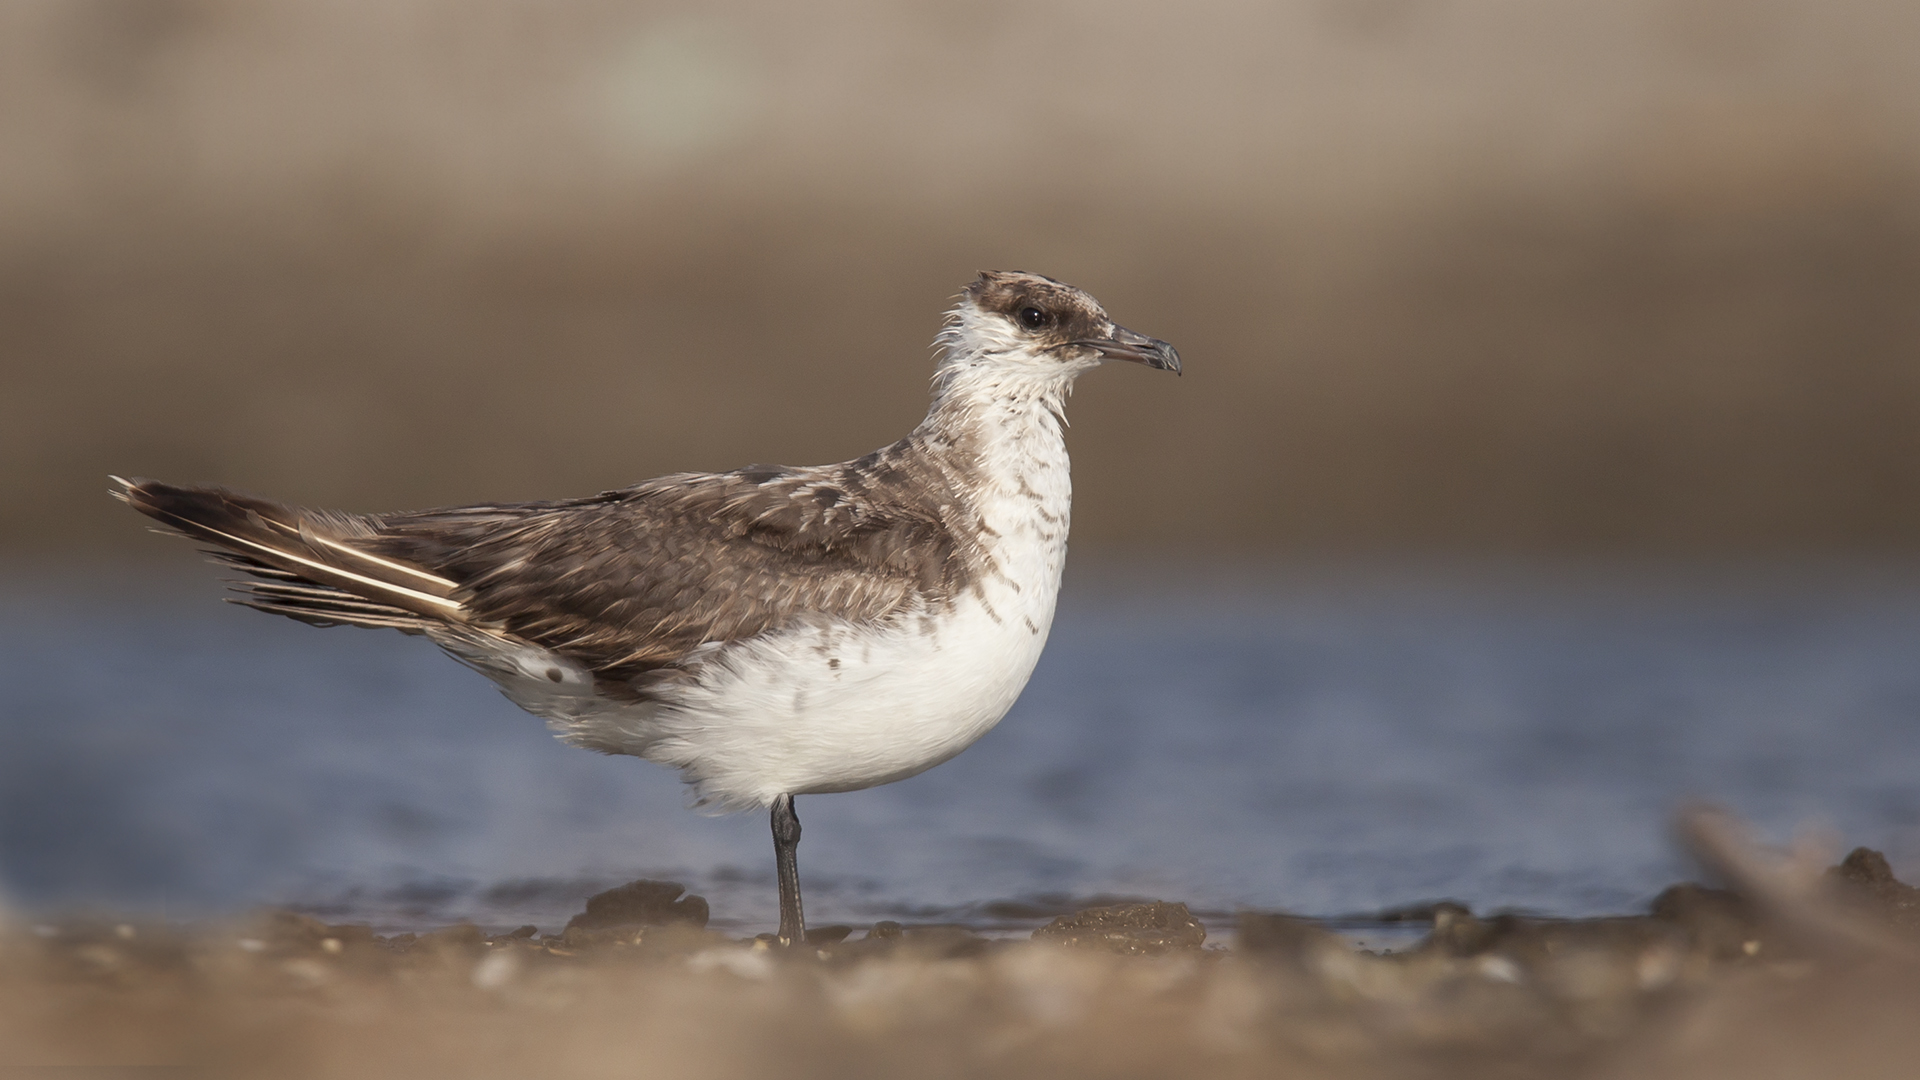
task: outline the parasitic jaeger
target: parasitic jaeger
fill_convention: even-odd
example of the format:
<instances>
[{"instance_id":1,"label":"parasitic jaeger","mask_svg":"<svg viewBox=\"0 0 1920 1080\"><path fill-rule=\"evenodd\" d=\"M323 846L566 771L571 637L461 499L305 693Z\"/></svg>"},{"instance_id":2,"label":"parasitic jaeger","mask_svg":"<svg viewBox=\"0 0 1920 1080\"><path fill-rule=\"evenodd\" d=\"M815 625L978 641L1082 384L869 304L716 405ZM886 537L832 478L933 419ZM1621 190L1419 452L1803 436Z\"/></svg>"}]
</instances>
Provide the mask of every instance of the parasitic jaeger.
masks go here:
<instances>
[{"instance_id":1,"label":"parasitic jaeger","mask_svg":"<svg viewBox=\"0 0 1920 1080\"><path fill-rule=\"evenodd\" d=\"M1002 719L1024 687L1041 653L1053 616L1066 552L1071 492L1062 409L1077 376L1111 359L1181 372L1174 347L1116 325L1089 294L1035 273L985 272L966 288L936 340L939 356L928 417L903 440L847 463L803 468L757 465L727 473L670 475L588 498L373 515L300 508L220 489L116 478L115 496L248 574L236 602L319 626L358 625L425 635L577 747L649 759L679 769L700 806L722 811L769 807L777 860L782 944L806 940L797 868L797 795L861 789L910 777L959 754Z\"/></svg>"}]
</instances>

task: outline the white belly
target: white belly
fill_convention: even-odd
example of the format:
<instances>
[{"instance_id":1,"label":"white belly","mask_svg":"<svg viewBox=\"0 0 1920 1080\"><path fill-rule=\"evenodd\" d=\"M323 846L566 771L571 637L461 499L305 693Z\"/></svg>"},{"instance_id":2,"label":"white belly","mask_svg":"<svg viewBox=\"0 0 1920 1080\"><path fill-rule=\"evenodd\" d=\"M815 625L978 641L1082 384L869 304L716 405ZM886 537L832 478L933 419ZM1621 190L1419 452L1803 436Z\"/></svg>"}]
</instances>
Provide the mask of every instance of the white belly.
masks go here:
<instances>
[{"instance_id":1,"label":"white belly","mask_svg":"<svg viewBox=\"0 0 1920 1080\"><path fill-rule=\"evenodd\" d=\"M652 736L642 756L678 767L698 789L700 801L724 809L766 804L781 795L854 790L904 779L951 758L979 739L1005 715L1025 685L1041 653L1052 614L1050 595L1044 611L993 611L970 595L942 614L907 618L876 628L823 624L730 646L707 663L698 683L674 694L673 704L653 708L642 722Z\"/></svg>"}]
</instances>

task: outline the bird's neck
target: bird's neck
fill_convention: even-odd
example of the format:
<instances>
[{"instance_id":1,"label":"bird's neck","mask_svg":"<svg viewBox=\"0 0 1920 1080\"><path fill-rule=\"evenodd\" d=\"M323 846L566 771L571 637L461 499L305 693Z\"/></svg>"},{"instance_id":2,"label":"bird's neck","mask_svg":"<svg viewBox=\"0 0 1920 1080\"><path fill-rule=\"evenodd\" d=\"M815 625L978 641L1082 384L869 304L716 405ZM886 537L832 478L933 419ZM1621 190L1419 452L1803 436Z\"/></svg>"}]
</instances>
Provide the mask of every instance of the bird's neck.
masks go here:
<instances>
[{"instance_id":1,"label":"bird's neck","mask_svg":"<svg viewBox=\"0 0 1920 1080\"><path fill-rule=\"evenodd\" d=\"M1039 469L1058 469L1064 482L1068 464L1063 433L1065 400L1071 390L1072 374L1053 369L1030 371L1010 366L948 362L936 376L934 399L928 414L916 433L934 453L965 458L964 465L984 482L1020 487L1019 480Z\"/></svg>"},{"instance_id":2,"label":"bird's neck","mask_svg":"<svg viewBox=\"0 0 1920 1080\"><path fill-rule=\"evenodd\" d=\"M1064 438L1064 401L1071 388L1071 376L1049 371L1046 377L988 365L949 365L939 373L932 409L913 437L930 456L941 460L956 489L963 492L979 534L1002 572L1051 595L1063 568L1071 502L1070 465Z\"/></svg>"}]
</instances>

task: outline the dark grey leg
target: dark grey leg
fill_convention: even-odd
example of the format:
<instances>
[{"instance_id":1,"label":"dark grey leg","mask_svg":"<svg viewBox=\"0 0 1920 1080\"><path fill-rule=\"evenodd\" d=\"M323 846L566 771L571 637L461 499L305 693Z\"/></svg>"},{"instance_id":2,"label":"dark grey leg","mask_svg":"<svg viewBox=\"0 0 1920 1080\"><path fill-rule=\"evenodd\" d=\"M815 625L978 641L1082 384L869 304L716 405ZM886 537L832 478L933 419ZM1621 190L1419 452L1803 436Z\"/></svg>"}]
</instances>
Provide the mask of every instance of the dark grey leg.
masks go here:
<instances>
[{"instance_id":1,"label":"dark grey leg","mask_svg":"<svg viewBox=\"0 0 1920 1080\"><path fill-rule=\"evenodd\" d=\"M794 796L783 794L772 803L771 824L776 854L780 908L779 943L784 946L804 944L805 926L797 868L797 846L801 836L801 825L794 809Z\"/></svg>"}]
</instances>

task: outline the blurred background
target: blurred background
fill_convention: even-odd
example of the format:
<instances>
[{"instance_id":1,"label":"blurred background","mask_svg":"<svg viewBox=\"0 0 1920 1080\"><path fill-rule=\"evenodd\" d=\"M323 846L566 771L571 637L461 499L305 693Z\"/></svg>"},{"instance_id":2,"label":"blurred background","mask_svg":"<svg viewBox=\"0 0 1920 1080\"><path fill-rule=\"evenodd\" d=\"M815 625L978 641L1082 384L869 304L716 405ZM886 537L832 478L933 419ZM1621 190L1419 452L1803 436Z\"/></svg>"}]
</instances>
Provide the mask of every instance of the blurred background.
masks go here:
<instances>
[{"instance_id":1,"label":"blurred background","mask_svg":"<svg viewBox=\"0 0 1920 1080\"><path fill-rule=\"evenodd\" d=\"M896 438L920 417L938 315L977 268L1030 268L1085 286L1126 323L1178 343L1193 370L1178 386L1128 370L1085 381L1074 409L1081 549L1228 548L1252 553L1913 550L1920 531L1920 13L1899 0L1631 0L1603 5L1455 0L1303 0L1294 3L1082 4L226 3L210 0L11 2L0 16L0 260L4 544L25 554L140 545L97 494L106 471L212 481L365 510L594 491L670 470L844 459Z\"/></svg>"},{"instance_id":2,"label":"blurred background","mask_svg":"<svg viewBox=\"0 0 1920 1080\"><path fill-rule=\"evenodd\" d=\"M1187 377L1108 369L1082 381L1074 403L1075 555L1053 650L1008 726L929 780L813 803L854 835L923 805L919 848L948 846L978 802L1023 806L946 880L847 851L818 863L876 910L969 902L967 866L1015 866L995 892L1146 890L1326 913L1450 892L1475 902L1614 909L1666 882L1662 817L1682 795L1722 798L1778 830L1823 818L1906 859L1920 850L1915 655L1920 607L1920 7L1901 0L1294 0L1282 3L732 3L19 0L0 7L0 523L10 690L0 752L0 881L25 901L228 903L288 890L439 881L445 895L561 875L665 866L712 889L760 874L761 824L685 818L661 770L552 748L532 724L416 643L299 628L216 608L208 573L103 496L107 472L220 483L300 502L369 510L592 493L667 471L842 460L894 440L922 416L939 314L978 268L1028 268L1086 287L1123 323L1179 345ZM504 775L607 776L600 803L541 812L499 794L454 813L416 789L434 761L455 788L473 731L512 741ZM1128 840L1102 856L1096 821L1139 840L1126 800L1160 783L1159 820L1248 821L1201 866ZM412 765L312 764L349 740L368 753L411 723L424 755ZM1089 694L1155 658L1174 701ZM1307 825L1299 792L1317 777L1355 818ZM1213 804L1208 775L1250 769L1245 801ZM1557 814L1521 797L1523 775L1542 792L1590 791ZM193 776L256 779L219 808ZM1041 820L1057 833L1034 851L995 846ZM1410 874L1385 838L1456 869ZM1429 800L1380 810L1382 775ZM575 837L538 867L503 855ZM366 804L369 818L335 828L321 811ZM606 839L629 809L648 829ZM486 820L530 830L511 845Z\"/></svg>"}]
</instances>

